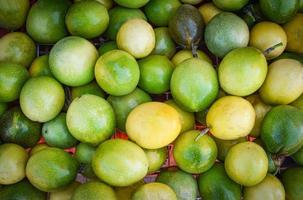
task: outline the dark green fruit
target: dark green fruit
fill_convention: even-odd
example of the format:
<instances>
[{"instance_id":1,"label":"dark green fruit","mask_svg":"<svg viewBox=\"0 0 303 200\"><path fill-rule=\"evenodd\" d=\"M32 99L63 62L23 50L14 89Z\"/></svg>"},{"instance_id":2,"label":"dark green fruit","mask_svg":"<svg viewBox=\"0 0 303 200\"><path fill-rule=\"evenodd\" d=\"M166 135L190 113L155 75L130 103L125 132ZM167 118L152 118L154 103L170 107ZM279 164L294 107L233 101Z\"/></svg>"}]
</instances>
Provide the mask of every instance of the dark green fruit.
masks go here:
<instances>
[{"instance_id":1,"label":"dark green fruit","mask_svg":"<svg viewBox=\"0 0 303 200\"><path fill-rule=\"evenodd\" d=\"M303 168L301 167L297 167L295 168L290 168L285 171L282 175L282 182L284 186L287 200L302 200L303 194Z\"/></svg>"},{"instance_id":2,"label":"dark green fruit","mask_svg":"<svg viewBox=\"0 0 303 200\"><path fill-rule=\"evenodd\" d=\"M242 137L238 139L234 140L222 140L215 137L213 137L213 138L216 143L218 150L218 159L224 162L226 156L230 148L236 144L240 143L241 142L247 141L245 137Z\"/></svg>"}]
</instances>

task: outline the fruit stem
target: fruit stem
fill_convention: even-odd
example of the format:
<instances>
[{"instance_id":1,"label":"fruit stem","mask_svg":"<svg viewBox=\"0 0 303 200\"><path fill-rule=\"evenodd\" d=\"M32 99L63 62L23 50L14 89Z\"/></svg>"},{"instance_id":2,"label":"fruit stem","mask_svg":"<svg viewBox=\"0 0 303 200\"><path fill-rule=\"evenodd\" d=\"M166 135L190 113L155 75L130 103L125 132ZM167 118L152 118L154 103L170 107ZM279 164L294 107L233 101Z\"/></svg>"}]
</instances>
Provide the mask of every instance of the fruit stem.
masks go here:
<instances>
[{"instance_id":1,"label":"fruit stem","mask_svg":"<svg viewBox=\"0 0 303 200\"><path fill-rule=\"evenodd\" d=\"M265 56L272 52L273 51L278 47L283 46L283 43L281 42L277 44L276 44L269 48L264 51L263 53Z\"/></svg>"},{"instance_id":2,"label":"fruit stem","mask_svg":"<svg viewBox=\"0 0 303 200\"><path fill-rule=\"evenodd\" d=\"M197 58L198 57L197 50L197 44L196 46L193 42L191 45L192 47L192 51L193 57Z\"/></svg>"},{"instance_id":3,"label":"fruit stem","mask_svg":"<svg viewBox=\"0 0 303 200\"><path fill-rule=\"evenodd\" d=\"M272 174L275 175L280 172L281 167L286 157L285 155L281 155L279 156L274 156L273 159L274 163L277 168L275 172Z\"/></svg>"},{"instance_id":4,"label":"fruit stem","mask_svg":"<svg viewBox=\"0 0 303 200\"><path fill-rule=\"evenodd\" d=\"M195 141L198 141L201 137L207 133L209 133L207 132L211 129L207 127L208 128L203 129L195 139Z\"/></svg>"}]
</instances>

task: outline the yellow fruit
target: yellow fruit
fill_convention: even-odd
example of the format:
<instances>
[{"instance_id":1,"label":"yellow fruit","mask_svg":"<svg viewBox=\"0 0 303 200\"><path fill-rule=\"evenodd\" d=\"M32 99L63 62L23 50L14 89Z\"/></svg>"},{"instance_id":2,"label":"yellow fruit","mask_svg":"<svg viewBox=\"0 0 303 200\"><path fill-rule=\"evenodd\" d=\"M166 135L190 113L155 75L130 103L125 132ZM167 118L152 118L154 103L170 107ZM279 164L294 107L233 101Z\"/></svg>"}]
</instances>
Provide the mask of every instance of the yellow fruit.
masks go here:
<instances>
[{"instance_id":1,"label":"yellow fruit","mask_svg":"<svg viewBox=\"0 0 303 200\"><path fill-rule=\"evenodd\" d=\"M187 59L195 57L193 55L193 53L189 50L181 50L177 52L173 57L171 61L172 61L175 66L179 64ZM211 60L203 51L197 50L197 55L199 59L200 57L200 59L205 61L211 64L212 64L212 61Z\"/></svg>"},{"instance_id":2,"label":"yellow fruit","mask_svg":"<svg viewBox=\"0 0 303 200\"><path fill-rule=\"evenodd\" d=\"M215 16L219 13L223 11L218 8L212 3L205 3L207 4L203 4L199 7L199 11L202 16L203 19L206 25L214 16Z\"/></svg>"},{"instance_id":3,"label":"yellow fruit","mask_svg":"<svg viewBox=\"0 0 303 200\"><path fill-rule=\"evenodd\" d=\"M283 27L287 35L288 41L286 49L288 51L299 53L303 54L303 13L298 13L293 19L284 25L284 27Z\"/></svg>"}]
</instances>

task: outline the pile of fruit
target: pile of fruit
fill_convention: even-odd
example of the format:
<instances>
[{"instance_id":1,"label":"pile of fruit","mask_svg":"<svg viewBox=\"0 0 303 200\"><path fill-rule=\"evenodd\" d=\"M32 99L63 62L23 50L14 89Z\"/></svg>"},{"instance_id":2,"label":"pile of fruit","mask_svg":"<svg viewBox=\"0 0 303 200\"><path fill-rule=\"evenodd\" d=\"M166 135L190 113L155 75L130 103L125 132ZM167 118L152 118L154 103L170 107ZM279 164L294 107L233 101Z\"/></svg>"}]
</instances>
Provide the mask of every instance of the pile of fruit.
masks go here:
<instances>
[{"instance_id":1,"label":"pile of fruit","mask_svg":"<svg viewBox=\"0 0 303 200\"><path fill-rule=\"evenodd\" d=\"M66 0L0 0L0 128L0 200L194 200L198 198L205 200L303 200L303 7L303 0L77 0L73 2Z\"/></svg>"}]
</instances>

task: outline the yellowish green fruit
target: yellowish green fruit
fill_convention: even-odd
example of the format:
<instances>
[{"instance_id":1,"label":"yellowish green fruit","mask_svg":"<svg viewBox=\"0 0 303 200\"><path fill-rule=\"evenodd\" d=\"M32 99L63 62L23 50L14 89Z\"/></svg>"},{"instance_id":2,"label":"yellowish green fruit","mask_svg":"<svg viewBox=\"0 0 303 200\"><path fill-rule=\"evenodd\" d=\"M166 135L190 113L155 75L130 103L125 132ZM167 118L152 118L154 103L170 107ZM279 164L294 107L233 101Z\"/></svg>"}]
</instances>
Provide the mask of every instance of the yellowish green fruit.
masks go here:
<instances>
[{"instance_id":1,"label":"yellowish green fruit","mask_svg":"<svg viewBox=\"0 0 303 200\"><path fill-rule=\"evenodd\" d=\"M71 200L71 198L76 188L81 185L80 183L75 181L76 182L74 182L67 186L61 189L49 193L49 200Z\"/></svg>"},{"instance_id":2,"label":"yellowish green fruit","mask_svg":"<svg viewBox=\"0 0 303 200\"><path fill-rule=\"evenodd\" d=\"M199 11L202 16L203 19L205 24L206 24L215 16L221 12L223 11L221 10L214 5L214 4L210 2L211 3L207 3L203 4L199 7Z\"/></svg>"},{"instance_id":3,"label":"yellowish green fruit","mask_svg":"<svg viewBox=\"0 0 303 200\"><path fill-rule=\"evenodd\" d=\"M189 50L181 50L179 51L175 54L171 60L175 66L186 60L190 58L192 58L194 57L192 52ZM197 50L197 57L211 64L212 64L212 62L210 58L202 51L201 50Z\"/></svg>"},{"instance_id":4,"label":"yellowish green fruit","mask_svg":"<svg viewBox=\"0 0 303 200\"><path fill-rule=\"evenodd\" d=\"M140 200L144 199L145 200L153 199L154 200L158 199L173 200L177 200L177 198L176 194L173 190L172 188L165 184L161 183L153 182L155 183L148 183L138 188L134 193L132 197L132 200Z\"/></svg>"},{"instance_id":5,"label":"yellowish green fruit","mask_svg":"<svg viewBox=\"0 0 303 200\"><path fill-rule=\"evenodd\" d=\"M168 154L167 147L161 147L163 148L155 149L146 149L144 150L148 160L149 165L148 169L148 173L151 173L156 171L159 170L166 160Z\"/></svg>"},{"instance_id":6,"label":"yellowish green fruit","mask_svg":"<svg viewBox=\"0 0 303 200\"><path fill-rule=\"evenodd\" d=\"M299 13L293 17L288 23L284 24L283 29L284 27L285 33L286 31L288 41L286 49L288 51L294 52L302 54L303 52L303 42L302 38L303 32L303 13Z\"/></svg>"}]
</instances>

